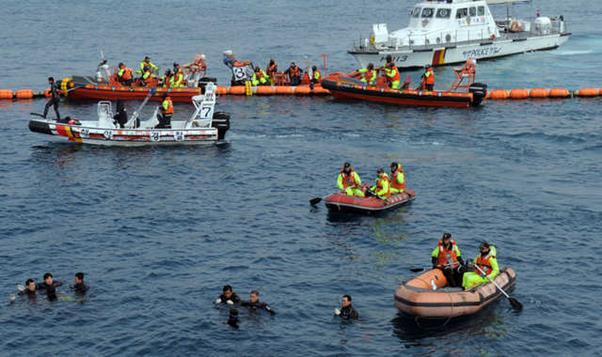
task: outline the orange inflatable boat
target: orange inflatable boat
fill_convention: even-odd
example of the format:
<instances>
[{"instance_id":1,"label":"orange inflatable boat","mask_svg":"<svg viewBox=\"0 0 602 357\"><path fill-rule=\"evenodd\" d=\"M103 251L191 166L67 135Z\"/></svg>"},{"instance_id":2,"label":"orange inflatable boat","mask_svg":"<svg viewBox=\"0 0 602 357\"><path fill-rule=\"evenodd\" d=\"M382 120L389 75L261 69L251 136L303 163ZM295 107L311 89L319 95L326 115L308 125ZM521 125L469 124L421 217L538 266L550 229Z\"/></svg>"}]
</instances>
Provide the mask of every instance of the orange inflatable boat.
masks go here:
<instances>
[{"instance_id":1,"label":"orange inflatable boat","mask_svg":"<svg viewBox=\"0 0 602 357\"><path fill-rule=\"evenodd\" d=\"M395 304L399 311L408 316L420 319L448 319L476 314L492 303L503 297L502 293L490 282L465 291L461 288L453 288L447 287L447 281L442 271L438 269L433 269L403 283L394 293ZM503 290L509 290L514 287L516 280L516 273L510 268L504 268L494 280Z\"/></svg>"}]
</instances>

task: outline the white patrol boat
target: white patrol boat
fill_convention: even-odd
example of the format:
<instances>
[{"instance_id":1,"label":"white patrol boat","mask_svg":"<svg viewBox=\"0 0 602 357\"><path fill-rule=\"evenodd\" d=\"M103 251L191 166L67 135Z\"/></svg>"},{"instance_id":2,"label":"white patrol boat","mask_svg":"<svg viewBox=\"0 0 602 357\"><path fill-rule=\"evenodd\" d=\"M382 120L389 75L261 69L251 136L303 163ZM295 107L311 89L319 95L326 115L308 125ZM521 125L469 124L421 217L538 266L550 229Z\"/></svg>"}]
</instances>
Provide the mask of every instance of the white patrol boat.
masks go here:
<instances>
[{"instance_id":1,"label":"white patrol boat","mask_svg":"<svg viewBox=\"0 0 602 357\"><path fill-rule=\"evenodd\" d=\"M150 118L142 121L138 120L140 111L153 94L152 91L122 127L114 118L110 101L100 101L98 105L98 119L93 121L79 120L72 118L67 118L59 121L47 119L32 119L29 123L29 129L33 132L48 134L66 142L116 146L172 145L195 144L211 144L223 140L229 127L229 114L221 112L214 112L217 86L209 82L205 88L205 94L195 96L191 99L196 109L188 120L172 120L169 128L156 128L159 123L159 106Z\"/></svg>"},{"instance_id":2,"label":"white patrol boat","mask_svg":"<svg viewBox=\"0 0 602 357\"><path fill-rule=\"evenodd\" d=\"M408 27L389 33L386 24L374 24L372 37L362 39L349 53L355 57L361 66L365 67L370 63L377 65L385 62L387 56L391 56L399 68L411 68L429 65L438 66L456 63L463 63L468 59L486 59L533 51L553 49L567 41L570 34L566 30L563 15L555 18L538 16L530 22L512 18L508 9L506 19L494 20L488 5L506 4L509 8L513 3L528 2L528 0L424 0L416 5L410 13L410 22Z\"/></svg>"}]
</instances>

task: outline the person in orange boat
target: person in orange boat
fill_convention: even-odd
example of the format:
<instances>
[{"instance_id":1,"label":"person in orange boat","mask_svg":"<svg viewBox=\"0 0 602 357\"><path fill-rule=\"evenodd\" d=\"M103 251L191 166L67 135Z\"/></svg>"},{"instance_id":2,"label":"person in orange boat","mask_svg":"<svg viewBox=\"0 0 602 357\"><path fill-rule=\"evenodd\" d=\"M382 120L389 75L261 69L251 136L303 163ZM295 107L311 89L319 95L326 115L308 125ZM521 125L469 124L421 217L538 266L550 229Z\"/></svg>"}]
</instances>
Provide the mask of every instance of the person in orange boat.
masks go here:
<instances>
[{"instance_id":1,"label":"person in orange boat","mask_svg":"<svg viewBox=\"0 0 602 357\"><path fill-rule=\"evenodd\" d=\"M476 256L471 265L474 270L464 273L462 281L462 286L465 290L469 290L474 287L489 282L489 280L493 280L499 273L499 266L497 260L497 255L495 246L483 241L479 248L480 254Z\"/></svg>"},{"instance_id":2,"label":"person in orange boat","mask_svg":"<svg viewBox=\"0 0 602 357\"><path fill-rule=\"evenodd\" d=\"M355 78L359 78L361 82L371 86L375 85L377 77L377 72L374 68L374 65L370 62L367 67L359 69L351 75Z\"/></svg>"},{"instance_id":3,"label":"person in orange boat","mask_svg":"<svg viewBox=\"0 0 602 357\"><path fill-rule=\"evenodd\" d=\"M387 199L390 195L390 181L389 177L383 168L379 168L377 171L377 177L375 181L375 185L370 188L370 192L378 197L382 199Z\"/></svg>"},{"instance_id":4,"label":"person in orange boat","mask_svg":"<svg viewBox=\"0 0 602 357\"><path fill-rule=\"evenodd\" d=\"M130 86L132 85L133 77L133 73L131 69L127 67L126 67L124 63L119 63L118 68L117 75L117 79L119 83L125 86Z\"/></svg>"},{"instance_id":5,"label":"person in orange boat","mask_svg":"<svg viewBox=\"0 0 602 357\"><path fill-rule=\"evenodd\" d=\"M396 162L392 162L390 166L391 172L391 181L390 190L391 194L401 193L404 192L406 187L405 182L405 176L403 168L400 164Z\"/></svg>"},{"instance_id":6,"label":"person in orange boat","mask_svg":"<svg viewBox=\"0 0 602 357\"><path fill-rule=\"evenodd\" d=\"M312 72L310 84L310 87L312 90L315 84L319 84L321 82L322 76L320 70L316 67L318 66L313 65L312 68Z\"/></svg>"},{"instance_id":7,"label":"person in orange boat","mask_svg":"<svg viewBox=\"0 0 602 357\"><path fill-rule=\"evenodd\" d=\"M270 59L269 63L266 68L266 74L270 77L270 81L273 86L275 82L275 74L277 73L278 69L278 67L276 62L274 59Z\"/></svg>"},{"instance_id":8,"label":"person in orange boat","mask_svg":"<svg viewBox=\"0 0 602 357\"><path fill-rule=\"evenodd\" d=\"M146 86L148 80L152 77L154 72L158 72L159 71L159 67L152 63L150 57L146 56L145 57L140 63L140 68L138 72L140 75L140 83L142 86Z\"/></svg>"},{"instance_id":9,"label":"person in orange boat","mask_svg":"<svg viewBox=\"0 0 602 357\"><path fill-rule=\"evenodd\" d=\"M171 128L171 119L174 113L174 109L172 101L167 92L163 96L163 100L161 104L161 116L159 119L159 124L155 128Z\"/></svg>"},{"instance_id":10,"label":"person in orange boat","mask_svg":"<svg viewBox=\"0 0 602 357\"><path fill-rule=\"evenodd\" d=\"M266 73L258 66L256 66L254 70L254 73L251 78L251 82L253 86L268 85L270 84L270 79Z\"/></svg>"},{"instance_id":11,"label":"person in orange boat","mask_svg":"<svg viewBox=\"0 0 602 357\"><path fill-rule=\"evenodd\" d=\"M284 73L288 75L290 84L292 86L298 86L301 82L301 75L304 71L298 67L295 63L296 62L292 62L288 69Z\"/></svg>"},{"instance_id":12,"label":"person in orange boat","mask_svg":"<svg viewBox=\"0 0 602 357\"><path fill-rule=\"evenodd\" d=\"M434 90L435 80L435 75L433 71L433 69L431 65L427 65L424 73L422 76L422 89L429 91L433 91Z\"/></svg>"},{"instance_id":13,"label":"person in orange boat","mask_svg":"<svg viewBox=\"0 0 602 357\"><path fill-rule=\"evenodd\" d=\"M349 196L365 197L364 190L362 189L362 185L361 178L353 168L349 162L345 162L337 178L337 186L341 191L346 193Z\"/></svg>"},{"instance_id":14,"label":"person in orange boat","mask_svg":"<svg viewBox=\"0 0 602 357\"><path fill-rule=\"evenodd\" d=\"M383 70L388 83L390 88L395 90L399 90L401 86L400 75L399 69L395 66L394 62L389 62L387 64Z\"/></svg>"},{"instance_id":15,"label":"person in orange boat","mask_svg":"<svg viewBox=\"0 0 602 357\"><path fill-rule=\"evenodd\" d=\"M184 65L183 68L186 73L185 79L195 83L195 87L198 83L198 82L204 75L207 69L206 58L205 54L197 54L193 59L192 63Z\"/></svg>"},{"instance_id":16,"label":"person in orange boat","mask_svg":"<svg viewBox=\"0 0 602 357\"><path fill-rule=\"evenodd\" d=\"M163 77L162 78L161 83L162 87L166 88L170 88L171 86L171 81L173 77L173 73L172 73L171 69L167 69L165 72Z\"/></svg>"},{"instance_id":17,"label":"person in orange boat","mask_svg":"<svg viewBox=\"0 0 602 357\"><path fill-rule=\"evenodd\" d=\"M432 261L433 269L440 269L444 274L448 282L448 286L453 287L459 287L462 280L462 269L464 262L461 256L461 252L451 234L447 232L445 232L432 252Z\"/></svg>"},{"instance_id":18,"label":"person in orange boat","mask_svg":"<svg viewBox=\"0 0 602 357\"><path fill-rule=\"evenodd\" d=\"M173 75L170 80L170 87L173 88L180 88L185 86L184 75L184 73L181 67L178 63L173 63Z\"/></svg>"}]
</instances>

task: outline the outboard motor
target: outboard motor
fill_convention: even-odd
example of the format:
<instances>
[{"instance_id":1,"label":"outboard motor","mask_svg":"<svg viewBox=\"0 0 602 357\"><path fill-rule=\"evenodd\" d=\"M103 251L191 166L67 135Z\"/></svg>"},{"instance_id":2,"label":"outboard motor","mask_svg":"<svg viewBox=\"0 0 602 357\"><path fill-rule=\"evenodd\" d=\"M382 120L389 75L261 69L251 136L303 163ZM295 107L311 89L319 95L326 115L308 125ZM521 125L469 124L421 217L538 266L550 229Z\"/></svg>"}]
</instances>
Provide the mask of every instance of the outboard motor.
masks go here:
<instances>
[{"instance_id":1,"label":"outboard motor","mask_svg":"<svg viewBox=\"0 0 602 357\"><path fill-rule=\"evenodd\" d=\"M487 95L487 85L483 83L473 83L469 88L469 92L473 94L473 99L472 106L479 106L483 100L484 100Z\"/></svg>"},{"instance_id":2,"label":"outboard motor","mask_svg":"<svg viewBox=\"0 0 602 357\"><path fill-rule=\"evenodd\" d=\"M218 130L218 140L224 140L226 133L230 127L230 114L223 112L215 112L213 115L212 124L210 125Z\"/></svg>"}]
</instances>

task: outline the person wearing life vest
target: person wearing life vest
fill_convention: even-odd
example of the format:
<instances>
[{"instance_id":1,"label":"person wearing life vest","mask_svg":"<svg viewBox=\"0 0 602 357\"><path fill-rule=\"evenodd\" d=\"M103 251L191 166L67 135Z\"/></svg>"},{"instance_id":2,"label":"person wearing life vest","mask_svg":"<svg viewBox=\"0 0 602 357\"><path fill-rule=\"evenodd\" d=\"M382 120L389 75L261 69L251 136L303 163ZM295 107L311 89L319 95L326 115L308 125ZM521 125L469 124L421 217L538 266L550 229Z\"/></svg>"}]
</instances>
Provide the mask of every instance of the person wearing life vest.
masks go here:
<instances>
[{"instance_id":1,"label":"person wearing life vest","mask_svg":"<svg viewBox=\"0 0 602 357\"><path fill-rule=\"evenodd\" d=\"M271 85L274 85L275 83L275 74L277 73L278 69L278 67L276 62L274 59L270 59L269 63L266 68L266 74L270 77L270 81Z\"/></svg>"},{"instance_id":2,"label":"person wearing life vest","mask_svg":"<svg viewBox=\"0 0 602 357\"><path fill-rule=\"evenodd\" d=\"M390 181L389 177L382 167L377 170L377 177L375 181L375 185L370 188L370 192L371 192L378 197L382 199L387 199L390 195Z\"/></svg>"},{"instance_id":3,"label":"person wearing life vest","mask_svg":"<svg viewBox=\"0 0 602 357\"><path fill-rule=\"evenodd\" d=\"M124 63L119 63L118 67L117 76L118 82L123 85L127 86L131 86L133 79L132 69L126 67Z\"/></svg>"},{"instance_id":4,"label":"person wearing life vest","mask_svg":"<svg viewBox=\"0 0 602 357\"><path fill-rule=\"evenodd\" d=\"M160 111L161 109L161 116L159 119L159 124L155 128L171 128L171 119L174 113L174 109L172 100L167 93L164 93L162 101Z\"/></svg>"},{"instance_id":5,"label":"person wearing life vest","mask_svg":"<svg viewBox=\"0 0 602 357\"><path fill-rule=\"evenodd\" d=\"M435 75L434 73L431 65L427 65L424 73L422 76L422 88L425 90L429 91L433 91L434 90L435 80Z\"/></svg>"},{"instance_id":6,"label":"person wearing life vest","mask_svg":"<svg viewBox=\"0 0 602 357\"><path fill-rule=\"evenodd\" d=\"M150 75L151 74L158 71L159 67L152 63L150 57L146 56L145 57L139 64L139 69L138 73L142 75L143 75L148 71L150 71Z\"/></svg>"},{"instance_id":7,"label":"person wearing life vest","mask_svg":"<svg viewBox=\"0 0 602 357\"><path fill-rule=\"evenodd\" d=\"M371 86L375 85L377 78L377 72L374 68L374 65L370 62L366 68L364 68L358 69L356 72L359 77L360 81L370 86Z\"/></svg>"},{"instance_id":8,"label":"person wearing life vest","mask_svg":"<svg viewBox=\"0 0 602 357\"><path fill-rule=\"evenodd\" d=\"M164 75L162 78L161 83L162 87L166 88L170 88L171 86L171 82L173 75L171 69L167 69L164 73Z\"/></svg>"},{"instance_id":9,"label":"person wearing life vest","mask_svg":"<svg viewBox=\"0 0 602 357\"><path fill-rule=\"evenodd\" d=\"M267 75L259 66L255 67L254 72L251 78L251 82L252 86L267 85L271 84L270 83L270 79L268 75Z\"/></svg>"},{"instance_id":10,"label":"person wearing life vest","mask_svg":"<svg viewBox=\"0 0 602 357\"><path fill-rule=\"evenodd\" d=\"M292 62L288 69L284 73L288 75L290 84L292 86L296 86L300 84L301 80L301 75L304 71L298 67L294 62Z\"/></svg>"},{"instance_id":11,"label":"person wearing life vest","mask_svg":"<svg viewBox=\"0 0 602 357\"><path fill-rule=\"evenodd\" d=\"M319 70L316 65L312 66L312 73L311 82L315 84L320 83L322 77L321 74L320 70Z\"/></svg>"},{"instance_id":12,"label":"person wearing life vest","mask_svg":"<svg viewBox=\"0 0 602 357\"><path fill-rule=\"evenodd\" d=\"M345 192L349 196L365 197L362 187L361 177L357 174L349 162L345 162L337 178L337 187L343 192Z\"/></svg>"},{"instance_id":13,"label":"person wearing life vest","mask_svg":"<svg viewBox=\"0 0 602 357\"><path fill-rule=\"evenodd\" d=\"M406 187L405 182L405 176L403 168L400 164L396 162L392 162L390 166L391 172L391 184L390 190L391 194L401 193L405 191Z\"/></svg>"},{"instance_id":14,"label":"person wearing life vest","mask_svg":"<svg viewBox=\"0 0 602 357\"><path fill-rule=\"evenodd\" d=\"M473 266L478 266L485 274L481 273L478 269L474 268L474 271L464 273L462 281L462 286L465 290L469 290L476 286L489 282L489 279L493 280L499 273L499 268L496 256L496 250L495 246L491 245L484 241L479 247L480 253L472 262Z\"/></svg>"},{"instance_id":15,"label":"person wearing life vest","mask_svg":"<svg viewBox=\"0 0 602 357\"><path fill-rule=\"evenodd\" d=\"M173 63L173 74L170 80L170 87L173 88L178 88L183 87L185 86L184 77L184 73L181 67L178 63Z\"/></svg>"},{"instance_id":16,"label":"person wearing life vest","mask_svg":"<svg viewBox=\"0 0 602 357\"><path fill-rule=\"evenodd\" d=\"M464 262L461 256L461 252L451 234L447 232L445 232L432 252L432 261L433 269L438 269L442 270L448 282L448 287L458 287L460 282L462 281L462 269Z\"/></svg>"},{"instance_id":17,"label":"person wearing life vest","mask_svg":"<svg viewBox=\"0 0 602 357\"><path fill-rule=\"evenodd\" d=\"M399 90L401 86L400 75L398 68L395 66L394 62L389 62L384 69L385 75L386 78L390 88L395 90Z\"/></svg>"}]
</instances>

